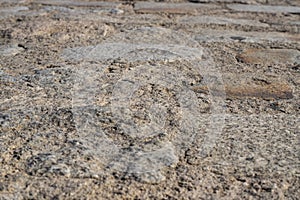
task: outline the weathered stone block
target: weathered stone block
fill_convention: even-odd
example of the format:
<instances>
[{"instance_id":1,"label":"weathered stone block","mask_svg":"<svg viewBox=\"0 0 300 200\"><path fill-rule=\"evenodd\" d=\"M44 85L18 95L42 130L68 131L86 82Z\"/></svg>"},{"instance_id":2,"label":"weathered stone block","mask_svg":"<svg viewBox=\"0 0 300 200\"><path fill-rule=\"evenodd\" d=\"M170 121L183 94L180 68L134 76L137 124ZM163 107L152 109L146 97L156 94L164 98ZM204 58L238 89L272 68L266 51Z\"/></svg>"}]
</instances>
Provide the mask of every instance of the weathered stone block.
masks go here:
<instances>
[{"instance_id":1,"label":"weathered stone block","mask_svg":"<svg viewBox=\"0 0 300 200\"><path fill-rule=\"evenodd\" d=\"M253 43L274 42L282 42L287 43L296 42L300 41L300 39L299 35L295 35L287 33L271 32L248 32L238 31L220 30L206 29L198 32L195 38L195 39L199 41L210 42L242 42Z\"/></svg>"},{"instance_id":2,"label":"weathered stone block","mask_svg":"<svg viewBox=\"0 0 300 200\"><path fill-rule=\"evenodd\" d=\"M36 3L44 5L48 5L65 6L72 6L89 7L114 7L120 4L116 2L106 2L96 1L92 2L82 1L62 0L35 0L34 3Z\"/></svg>"},{"instance_id":3,"label":"weathered stone block","mask_svg":"<svg viewBox=\"0 0 300 200\"><path fill-rule=\"evenodd\" d=\"M251 98L274 99L289 99L293 98L293 92L291 87L286 81L277 79L265 78L258 78L254 76L246 74L242 75L225 74L223 77L224 85L227 98ZM212 92L217 95L220 93L217 88L211 88L209 92L207 86L196 86L192 88L196 92L205 93Z\"/></svg>"},{"instance_id":4,"label":"weathered stone block","mask_svg":"<svg viewBox=\"0 0 300 200\"><path fill-rule=\"evenodd\" d=\"M197 9L213 9L218 7L218 6L210 4L210 5L203 4L183 3L161 3L141 2L137 2L135 5L135 11L138 13L162 13L181 14L192 14L197 12Z\"/></svg>"},{"instance_id":5,"label":"weathered stone block","mask_svg":"<svg viewBox=\"0 0 300 200\"><path fill-rule=\"evenodd\" d=\"M238 19L230 18L215 16L186 16L179 19L179 22L182 23L191 25L192 24L209 24L228 25L235 25L248 26L265 27L269 27L269 25L265 23L262 23L258 21L246 19Z\"/></svg>"},{"instance_id":6,"label":"weathered stone block","mask_svg":"<svg viewBox=\"0 0 300 200\"><path fill-rule=\"evenodd\" d=\"M243 62L251 64L265 64L270 65L275 64L279 64L296 63L296 62L300 63L300 55L299 51L290 49L247 49L242 53L237 56L237 59Z\"/></svg>"},{"instance_id":7,"label":"weathered stone block","mask_svg":"<svg viewBox=\"0 0 300 200\"><path fill-rule=\"evenodd\" d=\"M261 5L254 5L236 4L230 4L226 6L231 9L236 11L247 12L255 12L274 13L296 13L294 14L300 13L300 7L290 6L279 6Z\"/></svg>"}]
</instances>

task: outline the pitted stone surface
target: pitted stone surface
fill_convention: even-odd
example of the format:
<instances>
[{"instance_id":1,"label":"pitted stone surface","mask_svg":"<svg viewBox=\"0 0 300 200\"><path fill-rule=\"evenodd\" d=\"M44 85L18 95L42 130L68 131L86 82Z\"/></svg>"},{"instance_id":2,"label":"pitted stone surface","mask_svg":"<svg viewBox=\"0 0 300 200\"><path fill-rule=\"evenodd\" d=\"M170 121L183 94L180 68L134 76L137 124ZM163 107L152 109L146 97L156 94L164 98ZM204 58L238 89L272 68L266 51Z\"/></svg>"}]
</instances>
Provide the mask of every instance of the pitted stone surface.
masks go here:
<instances>
[{"instance_id":1,"label":"pitted stone surface","mask_svg":"<svg viewBox=\"0 0 300 200\"><path fill-rule=\"evenodd\" d=\"M299 40L299 1L295 0L190 0L168 0L163 2L74 0L0 0L0 199L252 199L295 199L299 198L299 117L300 113Z\"/></svg>"},{"instance_id":2,"label":"pitted stone surface","mask_svg":"<svg viewBox=\"0 0 300 200\"><path fill-rule=\"evenodd\" d=\"M300 63L300 52L296 50L290 49L246 49L245 51L238 55L237 54L237 59L239 59L243 62L251 64L265 64L269 65L278 64L289 64Z\"/></svg>"},{"instance_id":3,"label":"pitted stone surface","mask_svg":"<svg viewBox=\"0 0 300 200\"><path fill-rule=\"evenodd\" d=\"M101 84L113 86L110 99L97 88L99 83L95 75L100 72L99 77L103 77L107 67L91 67L89 63L84 63L75 73L75 82L73 90L73 112L77 131L81 136L80 140L85 143L89 151L103 163L113 169L135 175L142 180L148 182L162 181L166 178L160 172L164 167L177 165L178 161L176 154L191 145L193 138L197 136L199 127L199 120L204 117L200 114L196 95L184 83L192 81L188 74L193 73L203 75L203 82L209 90L213 88L218 90L218 96L212 95L211 105L212 109L210 118L205 117L211 122L206 122L209 126L203 144L203 155L209 153L214 146L221 131L224 122L223 111L224 90L220 74L215 70L213 61L205 61L204 57L208 57L207 52L194 41L177 32L173 32L167 29L161 28L142 27L124 33L118 34L106 40L106 43L93 46L66 49L63 54L64 59L71 61L98 62L106 63L114 59L121 59L132 64L130 71L124 73L116 83L105 82ZM94 110L99 108L94 97L100 95L100 99L107 99L105 103L101 100L101 106L109 105L113 116L110 120L117 124L123 135L131 141L130 147L118 145L111 137L106 136L108 133L95 124L99 119L92 117ZM136 93L142 89L144 94L149 84L159 88L163 96L173 93L166 101L162 99L156 100L140 101ZM175 106L171 98L178 102L180 112L179 123L175 122L178 129L168 126L168 111L171 106ZM191 72L181 69L166 67L158 62L170 65L174 62L188 62L191 68ZM137 109L142 102L148 111L138 111L142 121L135 117ZM210 65L210 69L206 69L206 65ZM115 43L108 43L108 41L115 41ZM137 100L137 107L133 106ZM147 180L149 172L151 177ZM93 140L93 145L88 144ZM169 91L165 95L164 90ZM132 42L123 43L127 40ZM158 138L164 139L160 142ZM152 180L152 176L156 178ZM182 45L175 44L182 43Z\"/></svg>"},{"instance_id":4,"label":"pitted stone surface","mask_svg":"<svg viewBox=\"0 0 300 200\"><path fill-rule=\"evenodd\" d=\"M272 78L258 78L254 76L256 75L250 74L241 74L238 76L231 74L223 74L223 78L226 95L227 98L251 98L274 99L289 99L293 98L293 91L290 85L285 81ZM196 86L192 88L196 91L206 93L208 92L208 88L205 86ZM218 90L213 88L210 90Z\"/></svg>"}]
</instances>

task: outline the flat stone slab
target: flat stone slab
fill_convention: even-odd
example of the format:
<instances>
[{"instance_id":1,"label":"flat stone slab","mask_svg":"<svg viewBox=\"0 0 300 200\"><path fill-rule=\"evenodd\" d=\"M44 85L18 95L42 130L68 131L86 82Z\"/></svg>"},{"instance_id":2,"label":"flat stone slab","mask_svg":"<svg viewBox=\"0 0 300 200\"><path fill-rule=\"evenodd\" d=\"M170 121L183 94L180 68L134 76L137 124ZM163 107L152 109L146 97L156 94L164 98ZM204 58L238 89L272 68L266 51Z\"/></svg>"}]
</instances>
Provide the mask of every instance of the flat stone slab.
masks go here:
<instances>
[{"instance_id":1,"label":"flat stone slab","mask_svg":"<svg viewBox=\"0 0 300 200\"><path fill-rule=\"evenodd\" d=\"M228 8L236 11L247 12L255 12L274 13L292 13L299 14L300 12L300 7L290 6L278 6L260 5L254 5L236 4L231 4L227 5Z\"/></svg>"},{"instance_id":2,"label":"flat stone slab","mask_svg":"<svg viewBox=\"0 0 300 200\"><path fill-rule=\"evenodd\" d=\"M232 24L237 25L248 26L265 27L269 27L269 25L265 23L262 23L258 21L245 19L238 19L222 17L214 16L186 16L179 19L180 24L181 23L190 24L210 24L227 25Z\"/></svg>"},{"instance_id":3,"label":"flat stone slab","mask_svg":"<svg viewBox=\"0 0 300 200\"><path fill-rule=\"evenodd\" d=\"M20 47L19 46L15 44L16 45L0 45L0 56L13 56L24 51L24 48Z\"/></svg>"},{"instance_id":4,"label":"flat stone slab","mask_svg":"<svg viewBox=\"0 0 300 200\"><path fill-rule=\"evenodd\" d=\"M36 3L44 5L53 5L66 6L70 6L87 7L113 7L119 5L119 3L115 2L109 2L95 1L91 2L81 1L63 0L34 0L33 3Z\"/></svg>"},{"instance_id":5,"label":"flat stone slab","mask_svg":"<svg viewBox=\"0 0 300 200\"><path fill-rule=\"evenodd\" d=\"M199 41L210 42L243 42L252 43L273 42L285 42L283 43L289 42L287 43L294 42L299 42L300 40L300 36L286 33L272 32L252 32L236 31L220 30L206 29L200 31L196 34L195 39Z\"/></svg>"},{"instance_id":6,"label":"flat stone slab","mask_svg":"<svg viewBox=\"0 0 300 200\"><path fill-rule=\"evenodd\" d=\"M135 4L135 8L134 8L137 13L162 13L181 14L187 14L196 13L197 9L211 9L218 8L218 6L210 4L210 5L203 4L183 3L161 3L143 2L138 2Z\"/></svg>"},{"instance_id":7,"label":"flat stone slab","mask_svg":"<svg viewBox=\"0 0 300 200\"><path fill-rule=\"evenodd\" d=\"M201 49L194 48L190 48L185 46L173 45L166 45L133 44L132 45L125 43L109 43L107 44L101 44L96 46L82 47L67 49L65 49L63 53L63 57L68 60L81 60L83 59L96 61L113 59L117 57L125 58L131 61L156 60L170 60L185 59L192 60L200 57L203 53ZM161 51L165 52L162 54L158 53ZM151 50L151 53L147 52Z\"/></svg>"},{"instance_id":8,"label":"flat stone slab","mask_svg":"<svg viewBox=\"0 0 300 200\"><path fill-rule=\"evenodd\" d=\"M0 3L17 3L24 2L27 0L0 0Z\"/></svg>"},{"instance_id":9,"label":"flat stone slab","mask_svg":"<svg viewBox=\"0 0 300 200\"><path fill-rule=\"evenodd\" d=\"M5 18L12 15L15 15L22 11L28 11L29 9L28 7L24 6L14 6L16 7L12 7L0 8L0 19L3 18Z\"/></svg>"},{"instance_id":10,"label":"flat stone slab","mask_svg":"<svg viewBox=\"0 0 300 200\"><path fill-rule=\"evenodd\" d=\"M277 64L300 63L300 52L296 50L288 49L248 49L243 52L236 57L243 62L251 64L264 64L268 65Z\"/></svg>"},{"instance_id":11,"label":"flat stone slab","mask_svg":"<svg viewBox=\"0 0 300 200\"><path fill-rule=\"evenodd\" d=\"M263 77L263 78L255 76L256 75L246 74L239 75L233 74L223 74L223 80L225 89L226 97L229 98L251 98L274 99L289 99L293 98L293 93L292 89L289 84L285 81L280 79L269 78ZM193 87L193 91L207 93L209 89L205 86L197 86ZM210 89L216 94L218 94L218 89Z\"/></svg>"}]
</instances>

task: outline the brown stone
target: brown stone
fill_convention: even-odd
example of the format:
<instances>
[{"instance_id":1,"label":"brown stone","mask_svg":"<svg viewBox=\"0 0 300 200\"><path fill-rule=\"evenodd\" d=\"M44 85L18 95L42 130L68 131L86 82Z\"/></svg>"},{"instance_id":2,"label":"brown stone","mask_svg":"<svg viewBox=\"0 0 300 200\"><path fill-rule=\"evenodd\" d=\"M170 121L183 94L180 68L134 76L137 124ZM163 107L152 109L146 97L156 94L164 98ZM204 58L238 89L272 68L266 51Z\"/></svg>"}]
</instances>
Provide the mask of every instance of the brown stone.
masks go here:
<instances>
[{"instance_id":1,"label":"brown stone","mask_svg":"<svg viewBox=\"0 0 300 200\"><path fill-rule=\"evenodd\" d=\"M299 62L300 60L300 52L296 50L288 49L247 49L242 53L237 56L237 59L243 62L251 64L264 64L268 65L277 64L285 64Z\"/></svg>"},{"instance_id":2,"label":"brown stone","mask_svg":"<svg viewBox=\"0 0 300 200\"><path fill-rule=\"evenodd\" d=\"M289 99L293 97L292 92L292 91L289 85L285 83L276 82L264 86L250 85L241 85L237 86L231 85L226 85L226 95L230 97L254 97L266 99Z\"/></svg>"},{"instance_id":3,"label":"brown stone","mask_svg":"<svg viewBox=\"0 0 300 200\"><path fill-rule=\"evenodd\" d=\"M293 93L292 89L288 83L282 80L272 80L263 78L247 77L243 75L239 76L232 75L232 77L225 76L223 79L225 92L227 98L251 98L274 99L289 99L293 98ZM222 91L219 91L221 87L217 88L213 87L209 88L205 85L203 86L196 86L192 88L195 92L206 93L211 92L215 95L222 94Z\"/></svg>"}]
</instances>

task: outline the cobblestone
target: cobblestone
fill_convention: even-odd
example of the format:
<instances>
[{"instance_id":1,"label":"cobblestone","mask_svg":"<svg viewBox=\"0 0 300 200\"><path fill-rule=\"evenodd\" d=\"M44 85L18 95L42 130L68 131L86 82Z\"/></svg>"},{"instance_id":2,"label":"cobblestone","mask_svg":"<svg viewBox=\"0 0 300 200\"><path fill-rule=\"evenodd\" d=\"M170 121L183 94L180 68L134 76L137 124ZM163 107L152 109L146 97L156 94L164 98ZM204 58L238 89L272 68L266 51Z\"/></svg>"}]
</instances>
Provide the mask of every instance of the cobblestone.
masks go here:
<instances>
[{"instance_id":1,"label":"cobblestone","mask_svg":"<svg viewBox=\"0 0 300 200\"><path fill-rule=\"evenodd\" d=\"M223 74L223 78L225 89L226 94L226 98L252 98L275 99L289 99L293 98L293 91L290 85L286 81L267 78L257 78L250 74L246 74L237 76L232 74ZM209 92L207 87L203 86L195 86L192 90L199 92ZM217 89L211 88L212 92ZM217 93L219 92L215 91Z\"/></svg>"},{"instance_id":2,"label":"cobblestone","mask_svg":"<svg viewBox=\"0 0 300 200\"><path fill-rule=\"evenodd\" d=\"M116 2L94 1L91 2L87 1L81 1L63 0L34 0L33 2L38 4L47 5L64 6L70 6L87 7L114 7L120 4Z\"/></svg>"},{"instance_id":3,"label":"cobblestone","mask_svg":"<svg viewBox=\"0 0 300 200\"><path fill-rule=\"evenodd\" d=\"M300 63L300 55L299 51L290 49L247 49L247 50L237 56L237 58L241 60L243 62L253 64L263 64L267 65L282 64L289 64Z\"/></svg>"},{"instance_id":4,"label":"cobblestone","mask_svg":"<svg viewBox=\"0 0 300 200\"><path fill-rule=\"evenodd\" d=\"M234 42L255 43L272 42L291 43L295 43L299 42L300 38L299 35L286 33L270 32L248 32L236 31L220 30L206 29L204 30L200 30L196 35L195 39L199 41L208 42Z\"/></svg>"},{"instance_id":5,"label":"cobblestone","mask_svg":"<svg viewBox=\"0 0 300 200\"><path fill-rule=\"evenodd\" d=\"M299 198L299 117L300 111L299 42L299 0L194 0L138 1L54 0L0 0L0 199L252 199L295 199Z\"/></svg>"},{"instance_id":6,"label":"cobblestone","mask_svg":"<svg viewBox=\"0 0 300 200\"><path fill-rule=\"evenodd\" d=\"M22 6L18 6L16 7L0 8L0 19L3 18L4 18L18 14L20 14L22 10L23 11L28 11L29 9L28 7Z\"/></svg>"},{"instance_id":7,"label":"cobblestone","mask_svg":"<svg viewBox=\"0 0 300 200\"><path fill-rule=\"evenodd\" d=\"M198 4L186 3L171 3L173 4L165 3L160 3L142 2L137 2L134 7L136 12L141 13L161 13L180 14L193 14L197 13L197 10L200 9L214 9L219 7L215 5Z\"/></svg>"},{"instance_id":8,"label":"cobblestone","mask_svg":"<svg viewBox=\"0 0 300 200\"><path fill-rule=\"evenodd\" d=\"M234 24L232 25L250 26L265 27L269 27L269 25L268 24L259 22L254 20L242 19L227 18L223 17L213 16L190 16L186 17L183 17L179 19L179 22L191 25L196 24L208 24L208 25L212 24L225 25L229 25Z\"/></svg>"},{"instance_id":9,"label":"cobblestone","mask_svg":"<svg viewBox=\"0 0 300 200\"><path fill-rule=\"evenodd\" d=\"M228 9L229 8L236 11L247 12L254 12L273 13L290 13L299 14L300 12L300 7L292 6L276 6L258 5L253 5L235 4L226 5L228 6Z\"/></svg>"}]
</instances>

